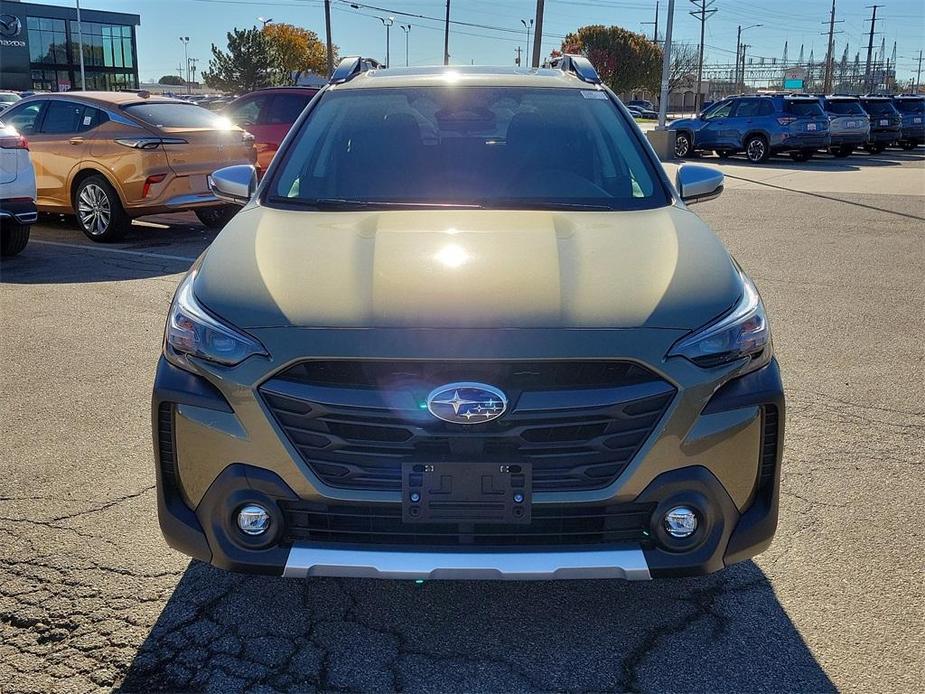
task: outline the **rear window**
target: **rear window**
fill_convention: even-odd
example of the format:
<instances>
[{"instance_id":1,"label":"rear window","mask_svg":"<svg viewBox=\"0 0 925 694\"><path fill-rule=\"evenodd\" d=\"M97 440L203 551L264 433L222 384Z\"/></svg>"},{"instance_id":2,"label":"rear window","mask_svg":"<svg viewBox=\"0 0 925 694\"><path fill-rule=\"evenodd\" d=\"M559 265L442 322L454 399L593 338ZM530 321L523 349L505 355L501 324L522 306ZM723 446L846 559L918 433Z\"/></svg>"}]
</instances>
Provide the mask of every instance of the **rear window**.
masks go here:
<instances>
[{"instance_id":1,"label":"rear window","mask_svg":"<svg viewBox=\"0 0 925 694\"><path fill-rule=\"evenodd\" d=\"M828 101L826 105L826 110L832 113L842 115L863 115L864 111L859 102L855 101Z\"/></svg>"},{"instance_id":2,"label":"rear window","mask_svg":"<svg viewBox=\"0 0 925 694\"><path fill-rule=\"evenodd\" d=\"M868 113L875 114L891 114L894 110L890 101L884 100L879 100L875 101L868 101L864 102L864 108Z\"/></svg>"},{"instance_id":3,"label":"rear window","mask_svg":"<svg viewBox=\"0 0 925 694\"><path fill-rule=\"evenodd\" d=\"M785 111L790 114L799 117L811 117L822 116L825 114L817 100L785 100Z\"/></svg>"},{"instance_id":4,"label":"rear window","mask_svg":"<svg viewBox=\"0 0 925 694\"><path fill-rule=\"evenodd\" d=\"M326 93L297 134L270 187L270 201L309 205L357 203L386 203L436 206L453 204L502 209L644 209L667 205L670 200L632 125L601 90L473 87L451 89L427 87L350 90Z\"/></svg>"},{"instance_id":5,"label":"rear window","mask_svg":"<svg viewBox=\"0 0 925 694\"><path fill-rule=\"evenodd\" d=\"M921 113L925 112L925 100L907 99L903 100L895 100L894 105L901 113Z\"/></svg>"},{"instance_id":6,"label":"rear window","mask_svg":"<svg viewBox=\"0 0 925 694\"><path fill-rule=\"evenodd\" d=\"M293 124L298 117L307 105L312 96L303 93L301 94L277 94L273 96L271 103L264 120L269 124Z\"/></svg>"},{"instance_id":7,"label":"rear window","mask_svg":"<svg viewBox=\"0 0 925 694\"><path fill-rule=\"evenodd\" d=\"M142 103L125 106L124 110L131 115L151 125L161 128L222 128L227 127L227 121L216 114L194 104L188 103L160 102L162 103Z\"/></svg>"}]
</instances>

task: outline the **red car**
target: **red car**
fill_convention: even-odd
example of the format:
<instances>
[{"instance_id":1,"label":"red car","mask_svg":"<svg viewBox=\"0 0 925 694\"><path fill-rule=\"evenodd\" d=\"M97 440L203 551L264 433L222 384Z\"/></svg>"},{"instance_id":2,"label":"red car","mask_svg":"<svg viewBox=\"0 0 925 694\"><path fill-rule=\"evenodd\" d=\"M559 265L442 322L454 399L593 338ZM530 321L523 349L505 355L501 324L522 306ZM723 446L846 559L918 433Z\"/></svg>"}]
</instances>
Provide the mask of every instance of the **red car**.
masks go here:
<instances>
[{"instance_id":1,"label":"red car","mask_svg":"<svg viewBox=\"0 0 925 694\"><path fill-rule=\"evenodd\" d=\"M222 112L237 125L254 135L257 152L257 162L258 176L265 171L290 128L309 102L319 90L315 88L305 87L276 87L259 90L240 97L231 102Z\"/></svg>"}]
</instances>

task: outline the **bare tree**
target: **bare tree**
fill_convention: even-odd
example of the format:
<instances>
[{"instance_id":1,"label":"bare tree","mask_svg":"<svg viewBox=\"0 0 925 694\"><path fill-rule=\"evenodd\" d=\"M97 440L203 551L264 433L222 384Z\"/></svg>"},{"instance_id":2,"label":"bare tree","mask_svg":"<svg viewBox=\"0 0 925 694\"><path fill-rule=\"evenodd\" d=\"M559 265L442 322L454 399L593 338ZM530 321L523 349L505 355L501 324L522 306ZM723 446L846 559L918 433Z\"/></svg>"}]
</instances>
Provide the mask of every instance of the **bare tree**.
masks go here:
<instances>
[{"instance_id":1,"label":"bare tree","mask_svg":"<svg viewBox=\"0 0 925 694\"><path fill-rule=\"evenodd\" d=\"M669 93L675 92L678 87L689 85L691 90L696 90L696 76L699 57L699 51L697 46L690 44L673 44L671 48L671 62L669 70Z\"/></svg>"}]
</instances>

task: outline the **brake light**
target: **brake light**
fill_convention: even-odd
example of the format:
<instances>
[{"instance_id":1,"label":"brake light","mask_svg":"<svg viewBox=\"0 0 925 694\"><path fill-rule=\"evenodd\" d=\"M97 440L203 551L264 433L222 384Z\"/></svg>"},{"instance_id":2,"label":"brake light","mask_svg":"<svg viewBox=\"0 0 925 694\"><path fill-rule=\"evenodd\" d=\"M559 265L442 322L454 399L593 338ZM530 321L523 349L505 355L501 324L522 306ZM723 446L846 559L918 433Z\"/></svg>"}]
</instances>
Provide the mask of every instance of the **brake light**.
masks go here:
<instances>
[{"instance_id":1,"label":"brake light","mask_svg":"<svg viewBox=\"0 0 925 694\"><path fill-rule=\"evenodd\" d=\"M25 136L19 135L14 135L12 136L6 136L0 137L0 148L5 149L18 149L29 150L29 143Z\"/></svg>"},{"instance_id":2,"label":"brake light","mask_svg":"<svg viewBox=\"0 0 925 694\"><path fill-rule=\"evenodd\" d=\"M784 126L789 125L796 121L798 119L795 117L778 117L777 120L780 125Z\"/></svg>"},{"instance_id":3,"label":"brake light","mask_svg":"<svg viewBox=\"0 0 925 694\"><path fill-rule=\"evenodd\" d=\"M123 138L115 139L115 142L126 147L138 149L155 149L161 145L171 145L188 144L188 141L182 138L172 137L139 136L141 137Z\"/></svg>"},{"instance_id":4,"label":"brake light","mask_svg":"<svg viewBox=\"0 0 925 694\"><path fill-rule=\"evenodd\" d=\"M149 191L152 184L156 184L162 182L166 177L165 172L160 174L152 175L147 177L144 183L143 188L142 197L145 198L148 196Z\"/></svg>"}]
</instances>

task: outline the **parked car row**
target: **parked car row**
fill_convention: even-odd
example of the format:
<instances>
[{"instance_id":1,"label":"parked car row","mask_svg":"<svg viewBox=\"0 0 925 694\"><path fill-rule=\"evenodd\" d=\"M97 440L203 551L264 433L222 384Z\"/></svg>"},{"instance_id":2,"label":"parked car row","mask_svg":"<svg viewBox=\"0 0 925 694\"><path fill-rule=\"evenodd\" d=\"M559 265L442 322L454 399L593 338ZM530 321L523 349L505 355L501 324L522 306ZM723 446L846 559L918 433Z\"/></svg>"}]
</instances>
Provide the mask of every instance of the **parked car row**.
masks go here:
<instances>
[{"instance_id":1,"label":"parked car row","mask_svg":"<svg viewBox=\"0 0 925 694\"><path fill-rule=\"evenodd\" d=\"M787 94L755 94L730 97L713 103L695 118L675 120L671 125L676 134L676 156L683 158L692 156L699 152L712 151L722 158L741 152L753 163L763 163L773 154L788 153L795 161L806 161L818 151L827 151L838 157L847 157L860 147L873 155L894 144L908 150L925 143L925 95L863 96Z\"/></svg>"},{"instance_id":2,"label":"parked car row","mask_svg":"<svg viewBox=\"0 0 925 694\"><path fill-rule=\"evenodd\" d=\"M211 194L206 181L209 173L229 163L252 164L257 162L253 136L217 114L181 100L153 96L143 92L76 92L34 95L20 100L0 116L21 137L21 147L30 149L36 184L35 205L38 211L74 215L83 232L94 241L114 241L125 235L132 218L145 215L192 210L207 227L222 227L237 210Z\"/></svg>"}]
</instances>

